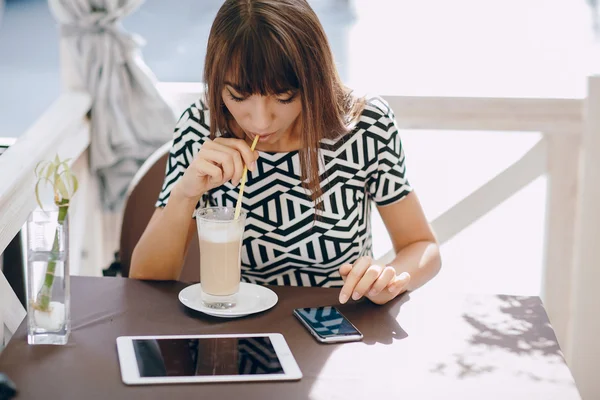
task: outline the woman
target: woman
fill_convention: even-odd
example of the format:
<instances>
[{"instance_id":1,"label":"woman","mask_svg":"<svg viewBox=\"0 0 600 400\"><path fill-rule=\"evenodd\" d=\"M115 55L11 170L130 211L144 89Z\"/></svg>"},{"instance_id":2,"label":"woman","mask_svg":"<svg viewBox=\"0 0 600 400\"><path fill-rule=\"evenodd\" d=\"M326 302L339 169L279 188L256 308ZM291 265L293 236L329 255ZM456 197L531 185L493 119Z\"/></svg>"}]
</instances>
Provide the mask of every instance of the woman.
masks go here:
<instances>
[{"instance_id":1,"label":"woman","mask_svg":"<svg viewBox=\"0 0 600 400\"><path fill-rule=\"evenodd\" d=\"M210 33L205 64L206 100L196 102L183 113L176 127L165 180L154 215L133 253L130 277L142 279L177 279L191 238L196 227L192 216L195 209L204 206L235 206L244 165L249 167L243 206L248 213L242 252L242 276L245 281L264 284L340 287L340 303L365 296L375 303L384 304L404 292L421 286L438 272L441 264L438 245L417 198L405 176L404 154L392 110L380 97L357 99L340 81L324 31L313 11L305 0L227 0L218 12ZM376 204L389 233L397 256L390 265L377 265L373 262L370 217L371 202ZM249 146L257 135L260 139L254 152ZM250 199L248 193L259 194Z\"/></svg>"}]
</instances>

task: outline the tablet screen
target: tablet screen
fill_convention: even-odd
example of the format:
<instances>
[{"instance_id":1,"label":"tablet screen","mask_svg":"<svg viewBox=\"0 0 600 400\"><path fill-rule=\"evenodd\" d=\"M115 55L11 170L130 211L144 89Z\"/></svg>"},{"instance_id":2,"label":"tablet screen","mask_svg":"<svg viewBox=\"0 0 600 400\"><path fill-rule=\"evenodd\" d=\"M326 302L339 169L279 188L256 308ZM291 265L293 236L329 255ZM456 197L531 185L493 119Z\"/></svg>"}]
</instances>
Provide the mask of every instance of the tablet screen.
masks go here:
<instances>
[{"instance_id":1,"label":"tablet screen","mask_svg":"<svg viewBox=\"0 0 600 400\"><path fill-rule=\"evenodd\" d=\"M278 374L283 374L283 368L269 337L226 337L224 338L184 338L136 339L132 341L136 360L141 377L196 376Z\"/></svg>"}]
</instances>

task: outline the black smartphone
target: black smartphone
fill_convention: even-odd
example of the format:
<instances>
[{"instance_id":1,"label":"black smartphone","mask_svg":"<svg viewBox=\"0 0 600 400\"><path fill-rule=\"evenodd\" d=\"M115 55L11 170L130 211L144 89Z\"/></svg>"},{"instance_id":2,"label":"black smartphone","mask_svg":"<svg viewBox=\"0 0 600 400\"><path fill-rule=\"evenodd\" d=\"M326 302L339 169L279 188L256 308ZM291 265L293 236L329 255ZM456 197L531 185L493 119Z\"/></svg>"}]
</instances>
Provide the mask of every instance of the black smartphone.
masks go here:
<instances>
[{"instance_id":1,"label":"black smartphone","mask_svg":"<svg viewBox=\"0 0 600 400\"><path fill-rule=\"evenodd\" d=\"M294 314L300 321L319 342L326 343L331 343L357 341L362 340L363 336L361 332L345 317L334 306L324 306L312 308L298 308L293 311Z\"/></svg>"}]
</instances>

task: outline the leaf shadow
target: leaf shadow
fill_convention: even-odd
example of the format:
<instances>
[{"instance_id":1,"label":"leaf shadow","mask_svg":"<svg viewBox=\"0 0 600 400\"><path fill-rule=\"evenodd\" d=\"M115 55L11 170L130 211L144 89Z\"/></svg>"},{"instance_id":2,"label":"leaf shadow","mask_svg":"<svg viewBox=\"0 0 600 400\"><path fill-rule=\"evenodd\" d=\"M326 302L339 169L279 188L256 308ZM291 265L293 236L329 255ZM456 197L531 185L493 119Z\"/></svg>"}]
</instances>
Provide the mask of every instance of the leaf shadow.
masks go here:
<instances>
[{"instance_id":1,"label":"leaf shadow","mask_svg":"<svg viewBox=\"0 0 600 400\"><path fill-rule=\"evenodd\" d=\"M496 351L516 356L515 360L522 358L542 358L548 363L564 363L564 359L555 334L549 322L548 317L539 298L537 297L498 295L495 298L499 305L496 309L487 309L485 313L477 312L477 304L461 315L463 320L474 332L466 343L468 348L463 352L453 354L453 363L440 362L430 372L443 375L454 374L461 379L475 377L499 370L498 366L486 361L486 355ZM514 373L518 376L525 376L536 382L543 381L556 382L556 380L541 376L529 370L519 370Z\"/></svg>"}]
</instances>

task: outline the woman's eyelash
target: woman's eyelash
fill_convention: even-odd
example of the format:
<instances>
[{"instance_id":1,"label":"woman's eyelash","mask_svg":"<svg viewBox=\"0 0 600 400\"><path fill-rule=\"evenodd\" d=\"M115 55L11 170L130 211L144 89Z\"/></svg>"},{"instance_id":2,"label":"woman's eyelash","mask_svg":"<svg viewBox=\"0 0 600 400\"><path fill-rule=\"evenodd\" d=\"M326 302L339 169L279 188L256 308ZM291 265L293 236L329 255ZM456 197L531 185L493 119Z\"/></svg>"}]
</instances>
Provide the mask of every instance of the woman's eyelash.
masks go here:
<instances>
[{"instance_id":1,"label":"woman's eyelash","mask_svg":"<svg viewBox=\"0 0 600 400\"><path fill-rule=\"evenodd\" d=\"M231 99L232 100L237 102L241 102L245 100L245 98L242 98L234 96L228 89L228 92Z\"/></svg>"},{"instance_id":2,"label":"woman's eyelash","mask_svg":"<svg viewBox=\"0 0 600 400\"><path fill-rule=\"evenodd\" d=\"M293 95L287 99L277 99L278 102L282 104L289 104L293 101L296 96L295 94Z\"/></svg>"},{"instance_id":3,"label":"woman's eyelash","mask_svg":"<svg viewBox=\"0 0 600 400\"><path fill-rule=\"evenodd\" d=\"M283 104L290 104L295 99L296 95L295 93L294 95L293 95L287 99L281 99L277 98L276 100L280 103ZM230 99L236 102L241 102L245 100L247 98L238 97L234 95L228 89L228 93L230 97Z\"/></svg>"}]
</instances>

